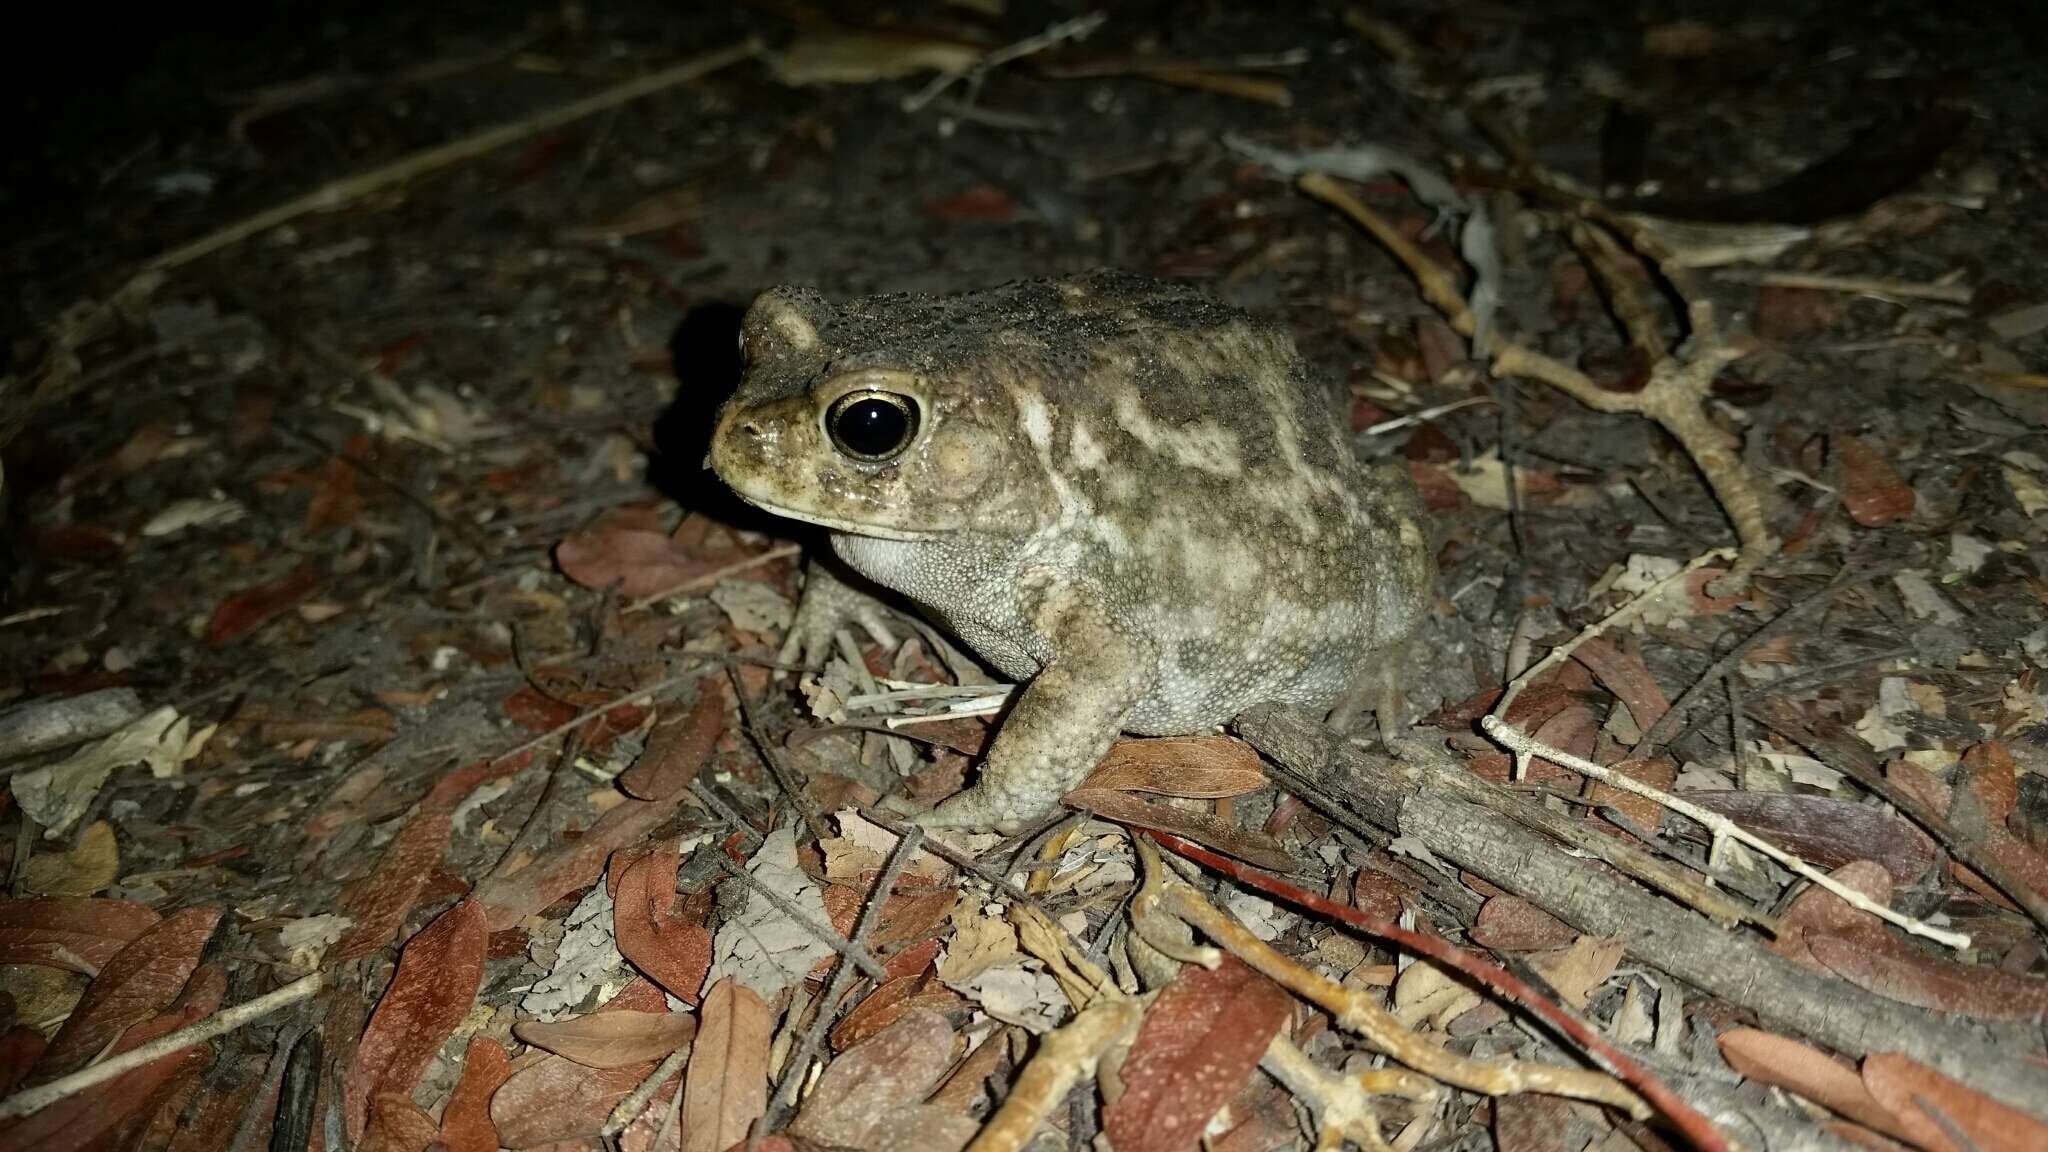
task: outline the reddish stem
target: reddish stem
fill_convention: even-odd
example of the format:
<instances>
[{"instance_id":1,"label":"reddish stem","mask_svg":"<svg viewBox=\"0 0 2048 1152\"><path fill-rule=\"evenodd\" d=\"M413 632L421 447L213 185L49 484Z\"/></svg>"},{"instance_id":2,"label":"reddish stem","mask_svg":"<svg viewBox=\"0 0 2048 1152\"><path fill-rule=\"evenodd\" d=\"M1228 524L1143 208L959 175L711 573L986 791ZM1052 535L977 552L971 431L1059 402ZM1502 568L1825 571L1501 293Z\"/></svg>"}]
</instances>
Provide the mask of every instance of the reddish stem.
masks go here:
<instances>
[{"instance_id":1,"label":"reddish stem","mask_svg":"<svg viewBox=\"0 0 2048 1152\"><path fill-rule=\"evenodd\" d=\"M1463 973L1537 1016L1577 1044L1586 1055L1638 1093L1700 1152L1730 1152L1730 1147L1714 1125L1637 1062L1601 1037L1593 1027L1508 970L1437 938L1424 935L1256 871L1247 866L1169 834L1147 830L1143 834L1181 856L1228 875L1236 881L1337 920Z\"/></svg>"}]
</instances>

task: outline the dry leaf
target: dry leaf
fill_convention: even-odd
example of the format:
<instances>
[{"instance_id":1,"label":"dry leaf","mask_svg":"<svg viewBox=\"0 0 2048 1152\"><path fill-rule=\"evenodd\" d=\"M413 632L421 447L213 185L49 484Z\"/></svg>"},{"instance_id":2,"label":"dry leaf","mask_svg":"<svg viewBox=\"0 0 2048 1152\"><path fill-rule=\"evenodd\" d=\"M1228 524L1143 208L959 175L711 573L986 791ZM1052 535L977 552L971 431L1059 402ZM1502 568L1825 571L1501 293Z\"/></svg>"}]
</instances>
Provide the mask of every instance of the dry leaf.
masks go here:
<instances>
[{"instance_id":1,"label":"dry leaf","mask_svg":"<svg viewBox=\"0 0 2048 1152\"><path fill-rule=\"evenodd\" d=\"M643 508L618 508L605 513L589 530L563 539L556 547L556 560L565 575L582 586L601 590L616 585L623 596L634 599L661 594L745 556L729 548L708 554L701 533L687 532L688 520L673 534L662 529L658 514Z\"/></svg>"},{"instance_id":2,"label":"dry leaf","mask_svg":"<svg viewBox=\"0 0 2048 1152\"><path fill-rule=\"evenodd\" d=\"M669 820L685 792L660 801L625 801L605 812L580 837L560 843L511 874L495 873L477 885L474 897L486 907L491 930L500 931L512 927L566 895L587 889L603 872L613 852L640 842Z\"/></svg>"},{"instance_id":3,"label":"dry leaf","mask_svg":"<svg viewBox=\"0 0 2048 1152\"><path fill-rule=\"evenodd\" d=\"M1531 966L1542 975L1565 1003L1575 1008L1584 1009L1595 989L1613 975L1625 950L1620 940L1581 936L1567 948L1530 959Z\"/></svg>"},{"instance_id":4,"label":"dry leaf","mask_svg":"<svg viewBox=\"0 0 2048 1152\"><path fill-rule=\"evenodd\" d=\"M1522 898L1510 895L1491 896L1482 906L1470 934L1473 941L1493 950L1515 952L1560 948L1570 944L1576 936L1572 928L1540 907Z\"/></svg>"},{"instance_id":5,"label":"dry leaf","mask_svg":"<svg viewBox=\"0 0 2048 1152\"><path fill-rule=\"evenodd\" d=\"M218 606L207 628L206 639L211 646L219 647L254 632L312 594L319 585L318 573L311 565L303 564L280 579L248 589L225 600Z\"/></svg>"},{"instance_id":6,"label":"dry leaf","mask_svg":"<svg viewBox=\"0 0 2048 1152\"><path fill-rule=\"evenodd\" d=\"M1791 902L1780 919L1780 933L1769 947L1780 954L1815 968L1826 969L1805 945L1807 933L1826 934L1844 927L1876 922L1872 914L1860 910L1822 886L1814 884L1801 891ZM1890 877L1881 866L1871 861L1852 861L1830 872L1830 878L1884 906L1889 906L1892 896Z\"/></svg>"},{"instance_id":7,"label":"dry leaf","mask_svg":"<svg viewBox=\"0 0 2048 1152\"><path fill-rule=\"evenodd\" d=\"M405 944L392 979L359 1040L343 1084L344 1121L350 1139L359 1139L367 1124L369 1101L382 1092L408 1093L471 1008L481 982L488 933L481 907L473 900L464 900L441 914Z\"/></svg>"},{"instance_id":8,"label":"dry leaf","mask_svg":"<svg viewBox=\"0 0 2048 1152\"><path fill-rule=\"evenodd\" d=\"M1865 989L1903 1003L1990 1020L2024 1020L2048 1014L2048 980L1984 966L1966 966L1938 960L1898 938L1874 922L1845 925L1825 934L1809 931L1804 940L1814 956L1835 973Z\"/></svg>"},{"instance_id":9,"label":"dry leaf","mask_svg":"<svg viewBox=\"0 0 2048 1152\"><path fill-rule=\"evenodd\" d=\"M1841 466L1841 499L1845 509L1856 523L1865 527L1882 527L1912 515L1916 503L1913 489L1901 479L1885 454L1853 436L1832 436L1829 443Z\"/></svg>"},{"instance_id":10,"label":"dry leaf","mask_svg":"<svg viewBox=\"0 0 2048 1152\"><path fill-rule=\"evenodd\" d=\"M662 720L648 735L644 750L618 778L619 787L630 796L649 801L668 799L687 787L706 762L726 728L726 680L723 676L707 676L698 682L696 699L688 713Z\"/></svg>"},{"instance_id":11,"label":"dry leaf","mask_svg":"<svg viewBox=\"0 0 2048 1152\"><path fill-rule=\"evenodd\" d=\"M1081 788L1142 792L1189 798L1210 799L1243 795L1267 786L1257 753L1246 743L1227 736L1199 736L1117 741Z\"/></svg>"},{"instance_id":12,"label":"dry leaf","mask_svg":"<svg viewBox=\"0 0 2048 1152\"><path fill-rule=\"evenodd\" d=\"M789 1129L792 1135L826 1146L862 1147L868 1144L869 1130L892 1114L924 1101L953 1062L957 1044L951 1025L939 1014L924 1010L912 1010L884 1029L834 1059L818 1079L812 1093Z\"/></svg>"},{"instance_id":13,"label":"dry leaf","mask_svg":"<svg viewBox=\"0 0 2048 1152\"><path fill-rule=\"evenodd\" d=\"M91 975L99 971L134 938L159 921L158 914L144 905L124 900L60 898L0 899L0 963L39 964Z\"/></svg>"},{"instance_id":14,"label":"dry leaf","mask_svg":"<svg viewBox=\"0 0 2048 1152\"><path fill-rule=\"evenodd\" d=\"M140 762L148 766L153 776L161 779L176 775L184 762L197 754L210 728L194 738L187 718L180 716L176 709L166 705L134 720L111 735L77 750L59 762L15 774L9 786L17 802L44 830L45 838L56 838L86 813L107 777L116 769Z\"/></svg>"},{"instance_id":15,"label":"dry leaf","mask_svg":"<svg viewBox=\"0 0 2048 1152\"><path fill-rule=\"evenodd\" d=\"M1289 1020L1294 1002L1276 984L1232 957L1213 970L1187 964L1149 1009L1119 1073L1127 1091L1102 1111L1103 1129L1119 1152L1180 1152L1193 1147L1214 1116L1248 1079L1271 1040Z\"/></svg>"},{"instance_id":16,"label":"dry leaf","mask_svg":"<svg viewBox=\"0 0 2048 1152\"><path fill-rule=\"evenodd\" d=\"M1902 1139L1911 1139L1888 1110L1873 1098L1855 1069L1819 1050L1777 1034L1750 1028L1733 1028L1716 1038L1724 1059L1739 1073L1750 1079L1790 1090L1865 1126Z\"/></svg>"},{"instance_id":17,"label":"dry leaf","mask_svg":"<svg viewBox=\"0 0 2048 1152\"><path fill-rule=\"evenodd\" d=\"M456 810L479 785L518 770L527 762L525 756L500 762L478 761L440 778L391 841L371 873L345 887L340 900L341 911L354 921L350 930L332 949L327 959L337 962L359 959L386 946L418 902L428 880L440 870Z\"/></svg>"},{"instance_id":18,"label":"dry leaf","mask_svg":"<svg viewBox=\"0 0 2048 1152\"><path fill-rule=\"evenodd\" d=\"M696 1004L712 959L712 938L703 924L671 918L679 861L678 843L670 839L622 870L614 898L614 935L619 952L628 962L671 994L691 1004Z\"/></svg>"},{"instance_id":19,"label":"dry leaf","mask_svg":"<svg viewBox=\"0 0 2048 1152\"><path fill-rule=\"evenodd\" d=\"M447 1152L498 1152L502 1142L490 1115L490 1100L511 1074L510 1060L503 1046L491 1037L480 1035L472 1038L464 1059L461 1076L442 1114L439 1137Z\"/></svg>"},{"instance_id":20,"label":"dry leaf","mask_svg":"<svg viewBox=\"0 0 2048 1152\"><path fill-rule=\"evenodd\" d=\"M425 1152L438 1136L437 1124L412 1102L409 1094L391 1092L378 1095L371 1101L367 1126L361 1140L355 1147L358 1152Z\"/></svg>"},{"instance_id":21,"label":"dry leaf","mask_svg":"<svg viewBox=\"0 0 2048 1152\"><path fill-rule=\"evenodd\" d=\"M700 1010L701 1022L688 1064L682 1108L684 1138L681 1152L722 1152L745 1138L752 1123L766 1111L768 1082L767 1063L775 1013L751 989L729 977L711 987Z\"/></svg>"},{"instance_id":22,"label":"dry leaf","mask_svg":"<svg viewBox=\"0 0 2048 1152\"><path fill-rule=\"evenodd\" d=\"M593 1068L614 1068L656 1061L691 1043L697 1028L697 1020L686 1013L611 1011L551 1022L523 1021L514 1026L514 1033L521 1041Z\"/></svg>"},{"instance_id":23,"label":"dry leaf","mask_svg":"<svg viewBox=\"0 0 2048 1152\"><path fill-rule=\"evenodd\" d=\"M1863 1060L1863 1081L1873 1097L1892 1112L1913 1143L1930 1152L2035 1152L2048 1147L2048 1123L1994 1100L1934 1070L1897 1053L1876 1053Z\"/></svg>"},{"instance_id":24,"label":"dry leaf","mask_svg":"<svg viewBox=\"0 0 2048 1152\"><path fill-rule=\"evenodd\" d=\"M1687 791L1686 799L1728 818L1789 851L1823 868L1835 868L1857 860L1875 860L1898 886L1918 884L1936 867L1937 848L1925 833L1904 818L1839 797L1729 790Z\"/></svg>"},{"instance_id":25,"label":"dry leaf","mask_svg":"<svg viewBox=\"0 0 2048 1152\"><path fill-rule=\"evenodd\" d=\"M112 959L91 982L72 1014L52 1040L37 1069L38 1076L53 1077L74 1071L96 1058L109 1042L166 1009L188 984L222 913L217 908L195 907L181 910L144 932Z\"/></svg>"},{"instance_id":26,"label":"dry leaf","mask_svg":"<svg viewBox=\"0 0 2048 1152\"><path fill-rule=\"evenodd\" d=\"M792 86L827 84L863 84L899 78L929 71L963 73L982 57L984 49L961 42L911 34L835 28L804 32L785 51L770 57L770 67L779 82Z\"/></svg>"},{"instance_id":27,"label":"dry leaf","mask_svg":"<svg viewBox=\"0 0 2048 1152\"><path fill-rule=\"evenodd\" d=\"M564 1142L585 1141L599 1133L611 1113L656 1067L654 1062L609 1069L590 1068L548 1053L531 1062L523 1057L490 1101L490 1117L507 1149L552 1148Z\"/></svg>"},{"instance_id":28,"label":"dry leaf","mask_svg":"<svg viewBox=\"0 0 2048 1152\"><path fill-rule=\"evenodd\" d=\"M23 872L21 886L28 893L49 896L89 896L112 884L119 874L119 858L113 827L102 819L85 828L70 851L62 854L42 854L30 858Z\"/></svg>"}]
</instances>

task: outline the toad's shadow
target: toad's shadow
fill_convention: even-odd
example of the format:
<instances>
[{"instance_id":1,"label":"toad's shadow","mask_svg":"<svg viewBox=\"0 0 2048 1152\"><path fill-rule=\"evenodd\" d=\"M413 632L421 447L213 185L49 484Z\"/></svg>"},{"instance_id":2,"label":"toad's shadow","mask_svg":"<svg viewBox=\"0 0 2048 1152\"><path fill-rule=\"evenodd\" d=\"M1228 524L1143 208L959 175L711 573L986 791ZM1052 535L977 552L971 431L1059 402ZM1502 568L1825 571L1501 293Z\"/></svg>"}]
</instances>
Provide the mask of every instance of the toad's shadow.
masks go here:
<instances>
[{"instance_id":1,"label":"toad's shadow","mask_svg":"<svg viewBox=\"0 0 2048 1152\"><path fill-rule=\"evenodd\" d=\"M680 384L674 402L653 423L654 452L649 464L648 482L683 507L740 529L784 536L801 535L802 526L745 504L704 465L719 407L737 388L743 368L739 335L746 307L726 301L700 303L685 314L667 343L673 370Z\"/></svg>"}]
</instances>

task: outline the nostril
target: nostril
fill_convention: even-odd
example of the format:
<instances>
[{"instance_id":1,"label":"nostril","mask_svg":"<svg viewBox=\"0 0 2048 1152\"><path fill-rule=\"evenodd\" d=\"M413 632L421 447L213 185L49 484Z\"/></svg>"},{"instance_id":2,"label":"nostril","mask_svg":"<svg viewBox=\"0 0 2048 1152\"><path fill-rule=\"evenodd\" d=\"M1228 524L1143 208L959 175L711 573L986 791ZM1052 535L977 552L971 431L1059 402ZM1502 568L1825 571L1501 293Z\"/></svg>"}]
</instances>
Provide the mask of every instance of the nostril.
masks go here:
<instances>
[{"instance_id":1,"label":"nostril","mask_svg":"<svg viewBox=\"0 0 2048 1152\"><path fill-rule=\"evenodd\" d=\"M755 438L759 438L764 434L761 428L755 421L747 420L740 423L739 430L746 435Z\"/></svg>"}]
</instances>

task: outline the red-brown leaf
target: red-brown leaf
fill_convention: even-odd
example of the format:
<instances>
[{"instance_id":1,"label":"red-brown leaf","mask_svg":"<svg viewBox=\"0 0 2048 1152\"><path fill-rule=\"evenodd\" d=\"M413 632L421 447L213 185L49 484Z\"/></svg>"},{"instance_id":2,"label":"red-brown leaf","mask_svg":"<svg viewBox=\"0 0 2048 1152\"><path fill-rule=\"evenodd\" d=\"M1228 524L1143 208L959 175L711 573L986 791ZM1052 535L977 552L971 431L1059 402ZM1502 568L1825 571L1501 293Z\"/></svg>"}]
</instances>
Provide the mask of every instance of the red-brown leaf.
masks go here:
<instances>
[{"instance_id":1,"label":"red-brown leaf","mask_svg":"<svg viewBox=\"0 0 2048 1152\"><path fill-rule=\"evenodd\" d=\"M53 1078L76 1070L95 1058L107 1044L133 1026L162 1012L183 990L197 968L202 952L222 913L216 908L194 907L178 911L140 935L110 961L92 981L62 1028L56 1033L37 1068L38 1078Z\"/></svg>"},{"instance_id":2,"label":"red-brown leaf","mask_svg":"<svg viewBox=\"0 0 2048 1152\"><path fill-rule=\"evenodd\" d=\"M1842 504L1853 520L1864 527L1881 527L1910 516L1915 508L1915 492L1900 477L1885 454L1853 436L1839 435L1830 438L1830 444L1841 465Z\"/></svg>"},{"instance_id":3,"label":"red-brown leaf","mask_svg":"<svg viewBox=\"0 0 2048 1152\"><path fill-rule=\"evenodd\" d=\"M1232 957L1213 971L1189 964L1151 1007L1121 1069L1127 1092L1103 1111L1103 1128L1119 1152L1182 1152L1193 1147L1215 1113L1240 1088L1291 1014L1293 1002L1277 985Z\"/></svg>"},{"instance_id":4,"label":"red-brown leaf","mask_svg":"<svg viewBox=\"0 0 2048 1152\"><path fill-rule=\"evenodd\" d=\"M161 1090L185 1073L203 1069L211 1058L205 1045L193 1045L168 1054L86 1092L71 1096L27 1117L0 1133L0 1152L74 1152L98 1146L102 1138L142 1118L158 1104ZM218 1009L219 1001L196 1000L130 1029L115 1046L114 1052L124 1052L188 1025Z\"/></svg>"},{"instance_id":5,"label":"red-brown leaf","mask_svg":"<svg viewBox=\"0 0 2048 1152\"><path fill-rule=\"evenodd\" d=\"M582 586L601 589L618 584L621 594L630 599L657 595L732 562L732 555L704 555L701 543L680 532L676 537L662 530L657 517L641 509L614 509L585 532L567 537L556 546L556 560L565 575Z\"/></svg>"},{"instance_id":6,"label":"red-brown leaf","mask_svg":"<svg viewBox=\"0 0 2048 1152\"><path fill-rule=\"evenodd\" d=\"M1471 931L1473 941L1496 951L1517 952L1566 947L1578 936L1575 930L1532 902L1512 895L1497 895L1489 898L1482 906Z\"/></svg>"},{"instance_id":7,"label":"red-brown leaf","mask_svg":"<svg viewBox=\"0 0 2048 1152\"><path fill-rule=\"evenodd\" d=\"M1573 651L1573 658L1588 668L1597 680L1625 704L1640 730L1649 730L1669 709L1669 700L1638 654L1620 649L1601 636L1586 641Z\"/></svg>"},{"instance_id":8,"label":"red-brown leaf","mask_svg":"<svg viewBox=\"0 0 2048 1152\"><path fill-rule=\"evenodd\" d=\"M775 1013L752 990L727 977L710 988L700 1012L700 1029L689 1059L682 1104L683 1134L682 1152L723 1152L745 1137L752 1123L765 1112L767 1097L767 1063Z\"/></svg>"},{"instance_id":9,"label":"red-brown leaf","mask_svg":"<svg viewBox=\"0 0 2048 1152\"><path fill-rule=\"evenodd\" d=\"M1856 908L1824 887L1814 884L1795 897L1780 918L1780 933L1769 947L1782 955L1818 969L1826 969L1805 944L1807 933L1825 935L1844 928L1877 923L1873 915ZM1830 878L1882 905L1889 906L1892 896L1891 880L1882 866L1870 861L1852 861L1830 872Z\"/></svg>"},{"instance_id":10,"label":"red-brown leaf","mask_svg":"<svg viewBox=\"0 0 2048 1152\"><path fill-rule=\"evenodd\" d=\"M490 1116L505 1147L515 1149L534 1148L587 1139L599 1133L613 1109L655 1069L655 1061L611 1069L590 1068L554 1054L545 1054L530 1063L523 1057L490 1101Z\"/></svg>"},{"instance_id":11,"label":"red-brown leaf","mask_svg":"<svg viewBox=\"0 0 2048 1152\"><path fill-rule=\"evenodd\" d=\"M1261 789L1267 784L1256 751L1235 737L1206 736L1119 740L1084 782L1083 788L1143 792L1179 797L1209 799L1239 796Z\"/></svg>"},{"instance_id":12,"label":"red-brown leaf","mask_svg":"<svg viewBox=\"0 0 2048 1152\"><path fill-rule=\"evenodd\" d=\"M221 646L249 634L290 609L313 592L318 585L318 575L310 565L301 565L285 576L273 582L251 588L228 598L217 607L208 626L207 640L210 645Z\"/></svg>"},{"instance_id":13,"label":"red-brown leaf","mask_svg":"<svg viewBox=\"0 0 2048 1152\"><path fill-rule=\"evenodd\" d=\"M976 183L950 196L926 202L923 206L925 213L935 219L947 223L1001 223L1010 221L1016 215L1017 203L1004 189L985 183Z\"/></svg>"},{"instance_id":14,"label":"red-brown leaf","mask_svg":"<svg viewBox=\"0 0 2048 1152\"><path fill-rule=\"evenodd\" d=\"M1897 938L1876 923L1850 924L1825 935L1809 931L1804 940L1814 956L1835 973L1867 990L1903 1003L1990 1020L2031 1019L2048 1014L2048 980L1984 966L1966 966L1937 960Z\"/></svg>"},{"instance_id":15,"label":"red-brown leaf","mask_svg":"<svg viewBox=\"0 0 2048 1152\"><path fill-rule=\"evenodd\" d=\"M0 899L0 963L39 964L91 975L101 970L123 947L161 919L156 912L144 905L124 900L56 897Z\"/></svg>"},{"instance_id":16,"label":"red-brown leaf","mask_svg":"<svg viewBox=\"0 0 2048 1152\"><path fill-rule=\"evenodd\" d=\"M1864 1083L1876 1101L1890 1110L1913 1143L1931 1152L2035 1152L2048 1147L2048 1125L2036 1117L2007 1106L1899 1053L1877 1053L1865 1058L1862 1071Z\"/></svg>"},{"instance_id":17,"label":"red-brown leaf","mask_svg":"<svg viewBox=\"0 0 2048 1152\"><path fill-rule=\"evenodd\" d=\"M369 1120L361 1141L356 1146L357 1152L425 1152L438 1136L438 1126L414 1104L409 1094L385 1092L370 1101Z\"/></svg>"},{"instance_id":18,"label":"red-brown leaf","mask_svg":"<svg viewBox=\"0 0 2048 1152\"><path fill-rule=\"evenodd\" d=\"M697 1003L712 960L712 939L704 925L672 917L679 860L678 843L668 840L622 870L614 897L615 939L622 956L668 992L693 1005Z\"/></svg>"},{"instance_id":19,"label":"red-brown leaf","mask_svg":"<svg viewBox=\"0 0 2048 1152\"><path fill-rule=\"evenodd\" d=\"M1772 842L1824 868L1835 868L1856 860L1873 860L1884 868L1896 886L1920 883L1934 868L1937 855L1935 844L1911 822L1893 814L1836 797L1732 790L1688 791L1687 799L1723 815Z\"/></svg>"},{"instance_id":20,"label":"red-brown leaf","mask_svg":"<svg viewBox=\"0 0 2048 1152\"><path fill-rule=\"evenodd\" d=\"M470 1011L481 982L487 934L482 907L467 899L444 912L412 938L403 949L391 981L364 1030L343 1083L345 1127L351 1139L359 1139L367 1123L369 1101L382 1092L409 1093L442 1046Z\"/></svg>"},{"instance_id":21,"label":"red-brown leaf","mask_svg":"<svg viewBox=\"0 0 2048 1152\"><path fill-rule=\"evenodd\" d=\"M485 782L518 770L526 762L523 757L500 762L478 761L440 778L389 844L373 871L345 887L340 900L341 911L354 921L350 929L328 954L329 961L341 962L359 959L387 946L420 899L430 878L440 869L452 827L453 814L470 792Z\"/></svg>"},{"instance_id":22,"label":"red-brown leaf","mask_svg":"<svg viewBox=\"0 0 2048 1152\"><path fill-rule=\"evenodd\" d=\"M493 1038L480 1035L472 1038L467 1050L460 1078L442 1114L439 1137L448 1152L498 1152L502 1141L489 1113L492 1097L511 1074L510 1059L505 1049Z\"/></svg>"},{"instance_id":23,"label":"red-brown leaf","mask_svg":"<svg viewBox=\"0 0 2048 1152\"><path fill-rule=\"evenodd\" d=\"M1573 1133L1573 1117L1568 1102L1558 1098L1527 1094L1498 1097L1493 1102L1493 1124L1496 1152L1571 1152L1586 1145L1585 1132Z\"/></svg>"},{"instance_id":24,"label":"red-brown leaf","mask_svg":"<svg viewBox=\"0 0 2048 1152\"><path fill-rule=\"evenodd\" d=\"M1858 1072L1846 1062L1781 1035L1750 1028L1732 1028L1716 1038L1725 1061L1741 1075L1758 1082L1788 1089L1863 1125L1902 1139L1910 1139L1889 1110L1872 1097Z\"/></svg>"},{"instance_id":25,"label":"red-brown leaf","mask_svg":"<svg viewBox=\"0 0 2048 1152\"><path fill-rule=\"evenodd\" d=\"M592 1068L615 1068L655 1062L690 1043L697 1029L697 1019L683 1012L607 1011L552 1022L522 1021L515 1025L514 1033L521 1041Z\"/></svg>"},{"instance_id":26,"label":"red-brown leaf","mask_svg":"<svg viewBox=\"0 0 2048 1152\"><path fill-rule=\"evenodd\" d=\"M557 845L509 875L492 875L477 886L474 896L487 907L490 927L494 932L513 926L568 894L585 889L601 875L612 852L639 843L669 819L684 793L679 793L664 801L628 801L617 805L598 818L582 836Z\"/></svg>"},{"instance_id":27,"label":"red-brown leaf","mask_svg":"<svg viewBox=\"0 0 2048 1152\"><path fill-rule=\"evenodd\" d=\"M922 1102L952 1064L957 1044L951 1025L937 1013L915 1009L832 1061L790 1128L792 1134L825 1146L864 1147L868 1132L888 1114Z\"/></svg>"},{"instance_id":28,"label":"red-brown leaf","mask_svg":"<svg viewBox=\"0 0 2048 1152\"><path fill-rule=\"evenodd\" d=\"M689 712L659 722L648 736L644 750L618 778L620 789L638 799L656 801L670 798L685 788L702 768L726 728L726 678L709 675L698 682L696 699Z\"/></svg>"},{"instance_id":29,"label":"red-brown leaf","mask_svg":"<svg viewBox=\"0 0 2048 1152\"><path fill-rule=\"evenodd\" d=\"M40 1030L22 1025L13 1025L0 1034L0 1097L10 1093L23 1082L28 1072L40 1058L47 1045L47 1040Z\"/></svg>"}]
</instances>

